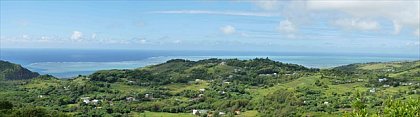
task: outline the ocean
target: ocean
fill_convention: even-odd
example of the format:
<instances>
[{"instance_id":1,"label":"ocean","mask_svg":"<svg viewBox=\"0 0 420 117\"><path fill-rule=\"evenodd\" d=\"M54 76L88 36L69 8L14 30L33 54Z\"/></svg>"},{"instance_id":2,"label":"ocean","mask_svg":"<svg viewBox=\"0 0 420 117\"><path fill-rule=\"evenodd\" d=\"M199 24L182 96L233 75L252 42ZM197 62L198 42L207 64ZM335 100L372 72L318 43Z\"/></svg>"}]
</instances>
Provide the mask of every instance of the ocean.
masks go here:
<instances>
[{"instance_id":1,"label":"ocean","mask_svg":"<svg viewBox=\"0 0 420 117\"><path fill-rule=\"evenodd\" d=\"M328 68L355 63L379 62L400 61L406 61L419 60L419 57L415 55L389 55L375 54L323 53L282 52L260 52L216 51L180 51L146 50L105 50L83 49L6 49L2 48L0 51L0 59L20 64L25 67L41 74L49 74L61 78L70 78L79 75L87 75L99 70L118 69L132 69L162 63L171 59L179 59L198 60L212 58L219 58L226 59L235 58L243 60L257 58L269 58L276 61L298 64L308 67L317 68Z\"/></svg>"}]
</instances>

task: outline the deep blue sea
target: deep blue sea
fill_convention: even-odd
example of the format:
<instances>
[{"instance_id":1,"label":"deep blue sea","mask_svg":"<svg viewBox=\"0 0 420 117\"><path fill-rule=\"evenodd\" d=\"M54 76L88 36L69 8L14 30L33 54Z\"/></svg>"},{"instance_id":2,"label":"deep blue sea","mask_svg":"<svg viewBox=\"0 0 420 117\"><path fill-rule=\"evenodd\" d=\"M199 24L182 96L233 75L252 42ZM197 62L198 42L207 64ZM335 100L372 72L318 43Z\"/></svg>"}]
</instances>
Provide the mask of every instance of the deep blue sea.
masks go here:
<instances>
[{"instance_id":1,"label":"deep blue sea","mask_svg":"<svg viewBox=\"0 0 420 117\"><path fill-rule=\"evenodd\" d=\"M319 53L287 52L260 52L216 51L173 51L151 50L104 50L82 49L6 49L2 48L0 51L0 59L20 64L25 67L33 71L39 72L41 74L50 74L62 78L70 78L80 74L87 75L99 70L114 69L130 69L142 67L149 65L162 63L168 60L178 58L182 59L197 60L212 58L222 58L226 59L231 58L243 59L264 58L268 57L273 60L287 63L291 63L303 65L307 67L322 68L326 68L355 63L377 62L398 61L405 61L420 60L419 55L394 55L372 54L327 53Z\"/></svg>"}]
</instances>

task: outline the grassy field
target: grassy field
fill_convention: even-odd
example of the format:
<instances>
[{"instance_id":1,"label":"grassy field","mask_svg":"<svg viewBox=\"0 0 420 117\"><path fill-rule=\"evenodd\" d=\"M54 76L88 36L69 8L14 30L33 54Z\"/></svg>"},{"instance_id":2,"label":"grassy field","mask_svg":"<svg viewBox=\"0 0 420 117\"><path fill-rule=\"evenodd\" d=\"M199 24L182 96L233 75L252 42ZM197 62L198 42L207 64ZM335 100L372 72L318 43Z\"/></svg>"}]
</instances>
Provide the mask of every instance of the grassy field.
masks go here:
<instances>
[{"instance_id":1,"label":"grassy field","mask_svg":"<svg viewBox=\"0 0 420 117\"><path fill-rule=\"evenodd\" d=\"M129 116L138 117L197 117L191 113L174 113L158 112L153 112L147 111L143 113L138 113L134 112Z\"/></svg>"},{"instance_id":2,"label":"grassy field","mask_svg":"<svg viewBox=\"0 0 420 117\"><path fill-rule=\"evenodd\" d=\"M184 90L196 90L198 91L199 89L203 89L208 87L208 83L205 81L200 81L199 83L193 84L172 84L165 86L168 88L169 88L171 93L175 94L183 91Z\"/></svg>"},{"instance_id":3,"label":"grassy field","mask_svg":"<svg viewBox=\"0 0 420 117\"><path fill-rule=\"evenodd\" d=\"M235 115L235 117L260 117L258 115L258 111L254 110L253 110L249 111L243 112L239 115Z\"/></svg>"}]
</instances>

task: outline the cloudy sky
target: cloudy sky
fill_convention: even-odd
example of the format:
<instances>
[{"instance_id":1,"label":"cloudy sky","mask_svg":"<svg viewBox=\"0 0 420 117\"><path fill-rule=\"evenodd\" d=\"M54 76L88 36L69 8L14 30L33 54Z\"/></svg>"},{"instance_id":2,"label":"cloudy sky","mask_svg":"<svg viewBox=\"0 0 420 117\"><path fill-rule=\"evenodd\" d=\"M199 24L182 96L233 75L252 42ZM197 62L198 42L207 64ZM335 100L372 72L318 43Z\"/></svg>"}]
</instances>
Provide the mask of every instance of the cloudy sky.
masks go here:
<instances>
[{"instance_id":1,"label":"cloudy sky","mask_svg":"<svg viewBox=\"0 0 420 117\"><path fill-rule=\"evenodd\" d=\"M144 1L140 2L128 1L107 1L103 2L97 1L66 1L62 2L42 1L33 2L27 1L1 1L0 20L1 48L70 48L123 49L161 50L224 50L298 52L350 52L354 53L419 54L420 48L419 41L420 13L419 0L386 0L382 1L360 0L318 0L278 1L274 0L252 1L247 0L223 1L191 1L186 0L177 2L161 1Z\"/></svg>"}]
</instances>

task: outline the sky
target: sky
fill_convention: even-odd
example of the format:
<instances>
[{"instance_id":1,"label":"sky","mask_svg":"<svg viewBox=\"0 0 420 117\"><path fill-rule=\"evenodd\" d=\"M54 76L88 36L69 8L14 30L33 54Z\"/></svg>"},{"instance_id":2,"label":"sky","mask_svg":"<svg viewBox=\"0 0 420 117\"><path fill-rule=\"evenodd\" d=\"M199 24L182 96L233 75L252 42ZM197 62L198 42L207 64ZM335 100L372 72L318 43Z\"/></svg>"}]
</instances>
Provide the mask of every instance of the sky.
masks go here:
<instances>
[{"instance_id":1,"label":"sky","mask_svg":"<svg viewBox=\"0 0 420 117\"><path fill-rule=\"evenodd\" d=\"M241 51L267 51L290 52L326 52L349 53L372 53L420 55L420 41L419 37L420 17L419 0L384 0L380 1L368 0L299 0L293 1L279 0L264 0L260 1L242 0L218 0L196 1L189 0L175 1L114 1L110 0L104 1L2 1L0 3L0 48L60 48L83 49L127 49L150 50L218 50Z\"/></svg>"}]
</instances>

